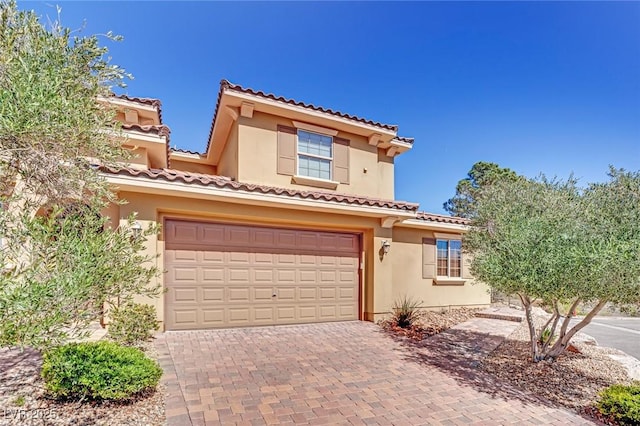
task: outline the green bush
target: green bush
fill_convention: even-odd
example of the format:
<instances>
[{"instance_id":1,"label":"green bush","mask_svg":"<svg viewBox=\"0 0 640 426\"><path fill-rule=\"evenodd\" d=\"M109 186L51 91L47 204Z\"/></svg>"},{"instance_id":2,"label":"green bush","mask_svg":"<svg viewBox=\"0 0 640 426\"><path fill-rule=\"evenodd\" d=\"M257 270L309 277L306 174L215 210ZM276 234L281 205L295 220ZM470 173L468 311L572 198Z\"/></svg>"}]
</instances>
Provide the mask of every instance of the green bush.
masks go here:
<instances>
[{"instance_id":1,"label":"green bush","mask_svg":"<svg viewBox=\"0 0 640 426\"><path fill-rule=\"evenodd\" d=\"M614 418L620 425L627 426L636 426L640 425L640 382L636 382L631 385L613 385L607 388L600 393L600 398L597 405L600 412L605 416Z\"/></svg>"},{"instance_id":2,"label":"green bush","mask_svg":"<svg viewBox=\"0 0 640 426\"><path fill-rule=\"evenodd\" d=\"M129 303L117 308L112 311L111 316L112 321L109 326L108 333L113 340L124 345L136 345L148 340L153 336L153 332L158 329L158 324L155 307L144 304Z\"/></svg>"},{"instance_id":3,"label":"green bush","mask_svg":"<svg viewBox=\"0 0 640 426\"><path fill-rule=\"evenodd\" d=\"M392 306L393 315L391 320L399 327L404 328L408 328L417 322L423 315L422 311L419 308L420 304L421 303L407 296L404 297L395 301L393 307Z\"/></svg>"},{"instance_id":4,"label":"green bush","mask_svg":"<svg viewBox=\"0 0 640 426\"><path fill-rule=\"evenodd\" d=\"M45 383L45 387L50 394L57 398L86 399L125 400L143 391L155 389L162 374L162 370L155 361L150 359L140 350L136 348L124 347L109 341L73 343L57 347L45 352L41 374Z\"/></svg>"}]
</instances>

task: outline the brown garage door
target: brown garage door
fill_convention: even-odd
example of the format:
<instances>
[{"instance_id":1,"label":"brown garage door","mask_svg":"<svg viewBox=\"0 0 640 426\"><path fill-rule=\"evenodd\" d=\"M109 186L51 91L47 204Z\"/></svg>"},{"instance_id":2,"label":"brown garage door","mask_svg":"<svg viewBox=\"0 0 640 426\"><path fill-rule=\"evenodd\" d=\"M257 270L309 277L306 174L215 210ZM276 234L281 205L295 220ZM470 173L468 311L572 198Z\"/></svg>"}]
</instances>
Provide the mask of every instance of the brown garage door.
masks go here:
<instances>
[{"instance_id":1,"label":"brown garage door","mask_svg":"<svg viewBox=\"0 0 640 426\"><path fill-rule=\"evenodd\" d=\"M166 329L171 330L352 320L358 318L358 295L359 237L351 234L172 220L167 220L164 227L165 243Z\"/></svg>"}]
</instances>

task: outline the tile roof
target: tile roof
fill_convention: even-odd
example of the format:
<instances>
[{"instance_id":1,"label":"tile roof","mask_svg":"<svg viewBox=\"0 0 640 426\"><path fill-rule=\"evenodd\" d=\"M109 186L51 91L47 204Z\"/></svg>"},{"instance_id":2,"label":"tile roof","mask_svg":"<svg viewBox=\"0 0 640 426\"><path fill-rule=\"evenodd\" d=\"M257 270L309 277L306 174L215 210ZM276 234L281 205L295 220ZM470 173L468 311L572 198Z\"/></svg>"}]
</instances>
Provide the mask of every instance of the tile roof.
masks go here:
<instances>
[{"instance_id":1,"label":"tile roof","mask_svg":"<svg viewBox=\"0 0 640 426\"><path fill-rule=\"evenodd\" d=\"M122 123L121 126L123 130L131 130L149 134L154 134L159 136L163 136L167 138L167 145L169 145L169 140L171 131L169 127L165 125L146 125L132 124Z\"/></svg>"},{"instance_id":2,"label":"tile roof","mask_svg":"<svg viewBox=\"0 0 640 426\"><path fill-rule=\"evenodd\" d=\"M203 155L203 154L196 151L186 150L188 149L175 148L171 148L170 151L170 153L176 152L179 153L183 153L195 155Z\"/></svg>"},{"instance_id":3,"label":"tile roof","mask_svg":"<svg viewBox=\"0 0 640 426\"><path fill-rule=\"evenodd\" d=\"M417 213L417 219L429 222L433 222L453 224L460 225L467 225L471 222L468 219L454 216L450 216L435 214L419 211Z\"/></svg>"},{"instance_id":4,"label":"tile roof","mask_svg":"<svg viewBox=\"0 0 640 426\"><path fill-rule=\"evenodd\" d=\"M412 145L413 145L414 141L414 138L406 137L397 136L394 138L402 142L408 143Z\"/></svg>"},{"instance_id":5,"label":"tile roof","mask_svg":"<svg viewBox=\"0 0 640 426\"><path fill-rule=\"evenodd\" d=\"M399 126L395 125L385 124L353 115L315 105L276 95L262 91L257 91L253 89L234 84L223 78L220 83L220 88L218 96L205 152L208 152L214 126L218 112L221 98L224 89L228 89L268 99L325 113L370 125L397 132Z\"/></svg>"},{"instance_id":6,"label":"tile roof","mask_svg":"<svg viewBox=\"0 0 640 426\"><path fill-rule=\"evenodd\" d=\"M127 95L122 94L120 95L112 94L113 97L124 100L141 104L153 106L158 110L159 121L162 125L162 104L160 100L153 98L131 97Z\"/></svg>"},{"instance_id":7,"label":"tile roof","mask_svg":"<svg viewBox=\"0 0 640 426\"><path fill-rule=\"evenodd\" d=\"M106 173L114 175L124 175L147 178L156 180L179 181L189 184L195 184L205 186L211 186L219 188L226 188L246 192L265 194L281 195L293 198L303 199L322 200L344 204L388 208L413 212L417 211L418 204L392 200L383 200L345 194L332 193L321 191L311 191L281 188L255 184L241 183L224 176L185 172L171 169L156 169L140 170L127 167L119 167L103 166L99 169Z\"/></svg>"}]
</instances>

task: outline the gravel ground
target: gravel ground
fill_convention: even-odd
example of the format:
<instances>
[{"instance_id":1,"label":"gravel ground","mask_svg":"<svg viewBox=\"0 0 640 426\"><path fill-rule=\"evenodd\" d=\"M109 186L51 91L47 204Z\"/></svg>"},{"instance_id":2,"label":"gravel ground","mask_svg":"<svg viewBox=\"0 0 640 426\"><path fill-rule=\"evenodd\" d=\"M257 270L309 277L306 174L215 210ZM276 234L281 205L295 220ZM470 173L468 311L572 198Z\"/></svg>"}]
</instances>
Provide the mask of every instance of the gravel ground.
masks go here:
<instances>
[{"instance_id":1,"label":"gravel ground","mask_svg":"<svg viewBox=\"0 0 640 426\"><path fill-rule=\"evenodd\" d=\"M626 371L621 365L610 358L608 354L619 352L615 350L577 342L573 344L575 350L568 350L553 363L544 361L534 364L530 359L528 324L524 321L503 343L484 360L481 367L484 371L513 384L529 392L540 396L550 401L581 412L585 410L591 414L589 407L596 401L599 391L612 384L630 382ZM543 316L537 315L534 320L541 327L545 322Z\"/></svg>"},{"instance_id":2,"label":"gravel ground","mask_svg":"<svg viewBox=\"0 0 640 426\"><path fill-rule=\"evenodd\" d=\"M405 336L415 341L419 341L431 336L438 334L455 325L466 321L471 318L475 317L477 309L460 308L442 312L430 311L425 311L421 312L419 319L415 324L407 328L401 328L396 325L392 318L380 322L379 325L386 331Z\"/></svg>"},{"instance_id":3,"label":"gravel ground","mask_svg":"<svg viewBox=\"0 0 640 426\"><path fill-rule=\"evenodd\" d=\"M37 351L26 349L23 353L18 349L1 349L0 354L0 425L110 425L154 426L165 424L164 399L164 389L161 384L156 392L141 395L129 403L89 402L71 402L59 401L47 398L40 374L42 359ZM145 352L153 359L157 359L157 354L151 342L144 347Z\"/></svg>"}]
</instances>

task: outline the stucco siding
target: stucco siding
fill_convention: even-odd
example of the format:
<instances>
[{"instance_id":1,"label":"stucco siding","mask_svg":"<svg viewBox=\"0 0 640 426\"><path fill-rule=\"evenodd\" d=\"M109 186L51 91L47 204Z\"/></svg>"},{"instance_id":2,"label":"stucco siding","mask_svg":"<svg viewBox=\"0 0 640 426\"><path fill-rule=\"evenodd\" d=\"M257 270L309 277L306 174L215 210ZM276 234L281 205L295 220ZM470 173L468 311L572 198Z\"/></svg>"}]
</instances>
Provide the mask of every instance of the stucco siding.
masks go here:
<instances>
[{"instance_id":1,"label":"stucco siding","mask_svg":"<svg viewBox=\"0 0 640 426\"><path fill-rule=\"evenodd\" d=\"M239 117L238 122L238 170L237 179L242 182L264 184L287 188L302 189L313 189L315 188L293 183L291 176L282 175L277 173L277 125L292 126L291 120L259 112L255 112L252 118ZM335 191L339 193L351 194L386 199L394 199L394 166L392 157L379 158L378 148L369 145L367 139L361 136L343 132L338 132L337 137L350 140L349 155L349 184L338 184ZM219 167L220 174L224 174L221 167ZM227 143L231 142L232 136Z\"/></svg>"},{"instance_id":2,"label":"stucco siding","mask_svg":"<svg viewBox=\"0 0 640 426\"><path fill-rule=\"evenodd\" d=\"M239 132L237 123L234 123L231 128L226 145L223 151L218 165L217 166L217 173L223 176L226 176L234 179L238 179L239 164L238 137Z\"/></svg>"},{"instance_id":3,"label":"stucco siding","mask_svg":"<svg viewBox=\"0 0 640 426\"><path fill-rule=\"evenodd\" d=\"M464 285L435 285L432 279L422 279L422 238L434 238L433 232L406 228L394 228L393 240L389 256L393 264L393 288L391 294L391 303L406 295L420 302L423 307L431 309L436 309L454 307L466 305L488 305L490 301L490 295L486 284L478 283L467 279Z\"/></svg>"}]
</instances>

